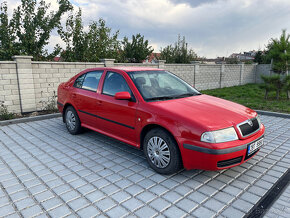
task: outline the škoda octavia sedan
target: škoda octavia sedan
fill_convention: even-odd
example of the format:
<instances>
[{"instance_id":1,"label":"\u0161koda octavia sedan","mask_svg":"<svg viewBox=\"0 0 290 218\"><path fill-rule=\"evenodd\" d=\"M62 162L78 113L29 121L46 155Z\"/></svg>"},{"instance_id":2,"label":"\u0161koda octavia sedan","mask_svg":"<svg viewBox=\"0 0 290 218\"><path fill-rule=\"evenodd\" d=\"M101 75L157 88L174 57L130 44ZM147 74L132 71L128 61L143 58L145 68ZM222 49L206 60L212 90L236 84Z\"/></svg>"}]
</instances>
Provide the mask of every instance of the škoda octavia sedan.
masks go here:
<instances>
[{"instance_id":1,"label":"\u0161koda octavia sedan","mask_svg":"<svg viewBox=\"0 0 290 218\"><path fill-rule=\"evenodd\" d=\"M203 94L173 74L165 70L148 68L130 67L120 67L116 68L97 68L84 70L66 82L59 85L58 92L58 109L63 115L63 119L69 132L74 135L80 133L83 127L90 129L114 138L143 150L150 166L159 173L168 174L176 172L182 167L190 169L218 170L233 167L243 163L255 155L263 144L264 127L255 111L241 105L222 99Z\"/></svg>"}]
</instances>

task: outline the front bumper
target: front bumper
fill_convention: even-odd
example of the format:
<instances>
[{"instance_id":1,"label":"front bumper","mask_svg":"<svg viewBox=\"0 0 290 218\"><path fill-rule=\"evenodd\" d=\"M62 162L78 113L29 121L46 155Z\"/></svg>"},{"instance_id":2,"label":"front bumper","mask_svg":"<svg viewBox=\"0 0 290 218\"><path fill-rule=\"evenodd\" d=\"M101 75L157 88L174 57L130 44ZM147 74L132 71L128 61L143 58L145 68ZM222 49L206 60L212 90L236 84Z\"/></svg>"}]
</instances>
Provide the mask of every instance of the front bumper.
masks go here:
<instances>
[{"instance_id":1,"label":"front bumper","mask_svg":"<svg viewBox=\"0 0 290 218\"><path fill-rule=\"evenodd\" d=\"M236 166L241 164L247 161L252 157L258 152L260 148L252 154L247 155L247 151L248 145L264 137L265 127L261 124L260 130L253 135L245 139L222 143L215 144L205 143L199 141L179 140L180 144L180 149L183 161L183 164L186 169L192 169L215 170L219 170L228 168Z\"/></svg>"}]
</instances>

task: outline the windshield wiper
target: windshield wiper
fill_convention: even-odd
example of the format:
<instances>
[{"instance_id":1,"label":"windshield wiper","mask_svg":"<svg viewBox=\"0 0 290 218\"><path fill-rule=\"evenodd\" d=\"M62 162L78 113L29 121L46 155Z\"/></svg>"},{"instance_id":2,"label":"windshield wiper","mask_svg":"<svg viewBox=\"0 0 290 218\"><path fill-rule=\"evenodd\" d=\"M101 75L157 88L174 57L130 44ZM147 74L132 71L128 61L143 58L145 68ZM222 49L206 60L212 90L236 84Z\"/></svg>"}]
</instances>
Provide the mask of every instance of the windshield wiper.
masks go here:
<instances>
[{"instance_id":1,"label":"windshield wiper","mask_svg":"<svg viewBox=\"0 0 290 218\"><path fill-rule=\"evenodd\" d=\"M170 97L179 98L189 97L192 96L201 95L201 93L186 93L184 94L172 96Z\"/></svg>"},{"instance_id":2,"label":"windshield wiper","mask_svg":"<svg viewBox=\"0 0 290 218\"><path fill-rule=\"evenodd\" d=\"M185 93L185 94L170 96L162 96L149 98L145 99L149 101L160 100L165 100L174 99L188 97L197 95L201 95L201 93Z\"/></svg>"},{"instance_id":3,"label":"windshield wiper","mask_svg":"<svg viewBox=\"0 0 290 218\"><path fill-rule=\"evenodd\" d=\"M176 97L174 96L161 96L157 97L147 98L146 100L150 101L159 100L164 100L173 99Z\"/></svg>"}]
</instances>

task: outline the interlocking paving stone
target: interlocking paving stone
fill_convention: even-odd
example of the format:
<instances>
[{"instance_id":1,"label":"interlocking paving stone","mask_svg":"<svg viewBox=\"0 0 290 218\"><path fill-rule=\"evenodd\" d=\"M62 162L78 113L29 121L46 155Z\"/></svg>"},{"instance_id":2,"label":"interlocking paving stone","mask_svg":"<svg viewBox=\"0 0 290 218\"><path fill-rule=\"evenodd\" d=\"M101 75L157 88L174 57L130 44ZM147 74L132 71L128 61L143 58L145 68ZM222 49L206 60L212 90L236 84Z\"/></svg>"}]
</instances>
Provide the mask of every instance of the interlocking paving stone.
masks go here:
<instances>
[{"instance_id":1,"label":"interlocking paving stone","mask_svg":"<svg viewBox=\"0 0 290 218\"><path fill-rule=\"evenodd\" d=\"M128 210L133 211L141 207L143 204L141 201L134 198L132 198L122 203L122 205L128 209Z\"/></svg>"},{"instance_id":2,"label":"interlocking paving stone","mask_svg":"<svg viewBox=\"0 0 290 218\"><path fill-rule=\"evenodd\" d=\"M151 201L156 198L156 195L153 194L148 191L144 191L146 192L141 193L135 197L137 198L145 203L147 203Z\"/></svg>"},{"instance_id":3,"label":"interlocking paving stone","mask_svg":"<svg viewBox=\"0 0 290 218\"><path fill-rule=\"evenodd\" d=\"M212 198L210 199L206 202L205 202L204 206L212 210L213 211L215 211L217 213L222 210L225 206L225 204L220 202L219 201Z\"/></svg>"},{"instance_id":4,"label":"interlocking paving stone","mask_svg":"<svg viewBox=\"0 0 290 218\"><path fill-rule=\"evenodd\" d=\"M199 217L204 217L204 218L208 217L212 217L216 214L214 212L202 206L198 208L193 212L193 214L194 216Z\"/></svg>"},{"instance_id":5,"label":"interlocking paving stone","mask_svg":"<svg viewBox=\"0 0 290 218\"><path fill-rule=\"evenodd\" d=\"M201 203L205 201L208 197L202 193L195 191L197 192L194 192L189 195L188 194L188 198L198 203Z\"/></svg>"},{"instance_id":6,"label":"interlocking paving stone","mask_svg":"<svg viewBox=\"0 0 290 218\"><path fill-rule=\"evenodd\" d=\"M77 214L81 216L82 217L93 217L100 214L100 213L97 208L91 205L89 206L84 208L78 211Z\"/></svg>"},{"instance_id":7,"label":"interlocking paving stone","mask_svg":"<svg viewBox=\"0 0 290 218\"><path fill-rule=\"evenodd\" d=\"M11 205L8 205L0 207L0 216L3 217L9 215L9 214L14 213L14 209Z\"/></svg>"},{"instance_id":8,"label":"interlocking paving stone","mask_svg":"<svg viewBox=\"0 0 290 218\"><path fill-rule=\"evenodd\" d=\"M105 198L101 200L95 203L95 204L100 210L105 211L115 206L116 204L112 199L108 198Z\"/></svg>"},{"instance_id":9,"label":"interlocking paving stone","mask_svg":"<svg viewBox=\"0 0 290 218\"><path fill-rule=\"evenodd\" d=\"M73 200L68 203L69 206L75 211L76 211L89 205L89 203L86 199L82 198L78 198L78 199Z\"/></svg>"},{"instance_id":10,"label":"interlocking paving stone","mask_svg":"<svg viewBox=\"0 0 290 218\"><path fill-rule=\"evenodd\" d=\"M127 200L131 198L131 197L127 192L123 191L120 191L116 193L111 196L113 199L119 203L120 203Z\"/></svg>"},{"instance_id":11,"label":"interlocking paving stone","mask_svg":"<svg viewBox=\"0 0 290 218\"><path fill-rule=\"evenodd\" d=\"M65 205L62 205L58 207L53 209L52 210L48 212L52 217L63 217L70 214L70 212L69 208Z\"/></svg>"},{"instance_id":12,"label":"interlocking paving stone","mask_svg":"<svg viewBox=\"0 0 290 218\"><path fill-rule=\"evenodd\" d=\"M226 217L242 217L246 214L245 213L239 210L234 208L231 206L227 208L220 214Z\"/></svg>"},{"instance_id":13,"label":"interlocking paving stone","mask_svg":"<svg viewBox=\"0 0 290 218\"><path fill-rule=\"evenodd\" d=\"M136 211L135 214L140 217L153 217L158 214L158 212L148 206L145 206L141 208Z\"/></svg>"},{"instance_id":14,"label":"interlocking paving stone","mask_svg":"<svg viewBox=\"0 0 290 218\"><path fill-rule=\"evenodd\" d=\"M171 207L167 209L164 211L164 215L167 217L173 218L180 217L185 217L187 213L184 211L175 206L171 206Z\"/></svg>"},{"instance_id":15,"label":"interlocking paving stone","mask_svg":"<svg viewBox=\"0 0 290 218\"><path fill-rule=\"evenodd\" d=\"M158 211L162 211L169 207L171 203L161 198L159 198L155 200L150 203L149 205L154 208Z\"/></svg>"},{"instance_id":16,"label":"interlocking paving stone","mask_svg":"<svg viewBox=\"0 0 290 218\"><path fill-rule=\"evenodd\" d=\"M42 212L41 208L37 205L33 205L35 206L29 207L27 208L22 210L21 213L24 217L32 217L42 213Z\"/></svg>"},{"instance_id":17,"label":"interlocking paving stone","mask_svg":"<svg viewBox=\"0 0 290 218\"><path fill-rule=\"evenodd\" d=\"M25 199L15 202L15 204L18 210L24 210L22 209L30 207L35 204L34 200L31 198L25 198Z\"/></svg>"},{"instance_id":18,"label":"interlocking paving stone","mask_svg":"<svg viewBox=\"0 0 290 218\"><path fill-rule=\"evenodd\" d=\"M149 166L142 152L113 139L91 131L87 131L80 135L74 136L69 134L60 118L17 124L1 127L0 135L0 216L20 217L18 216L55 217L63 216L72 217L80 216L85 217L97 216L104 217L119 217L123 216L134 217L190 217L194 216L203 217L242 217L255 205L289 167L290 157L290 119L267 116L260 116L266 127L265 144L259 153L245 164L231 169L218 171L184 170L172 175L160 175L153 171ZM268 217L279 215L284 216L280 212L289 208L289 191L280 197L266 215Z\"/></svg>"},{"instance_id":19,"label":"interlocking paving stone","mask_svg":"<svg viewBox=\"0 0 290 218\"><path fill-rule=\"evenodd\" d=\"M198 206L198 204L188 199L185 198L183 199L176 204L177 206L188 213Z\"/></svg>"}]
</instances>

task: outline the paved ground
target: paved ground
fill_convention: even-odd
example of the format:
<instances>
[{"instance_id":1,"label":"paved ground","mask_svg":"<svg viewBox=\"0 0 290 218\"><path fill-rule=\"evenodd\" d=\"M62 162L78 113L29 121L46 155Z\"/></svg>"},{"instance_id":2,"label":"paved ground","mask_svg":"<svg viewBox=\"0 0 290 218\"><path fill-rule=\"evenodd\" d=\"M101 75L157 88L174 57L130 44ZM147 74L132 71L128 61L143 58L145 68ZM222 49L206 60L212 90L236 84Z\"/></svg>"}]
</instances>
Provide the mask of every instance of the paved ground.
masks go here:
<instances>
[{"instance_id":1,"label":"paved ground","mask_svg":"<svg viewBox=\"0 0 290 218\"><path fill-rule=\"evenodd\" d=\"M243 217L273 185L283 173L287 171L290 161L290 119L277 118L268 116L260 116L266 127L265 145L257 155L245 164L231 169L217 172L195 170L182 172L169 176L159 175L150 169L141 152L119 142L94 132L89 131L82 135L74 136L68 134L60 118L46 120L0 127L0 216L23 217L39 216L44 217L79 216L83 217L100 216L118 217L130 215L142 217L158 216L177 217L187 216L206 217L218 216L223 217Z\"/></svg>"},{"instance_id":2,"label":"paved ground","mask_svg":"<svg viewBox=\"0 0 290 218\"><path fill-rule=\"evenodd\" d=\"M285 190L284 190L282 194L275 202L267 212L265 216L265 217L269 218L276 217L290 217L290 186L289 184Z\"/></svg>"}]
</instances>

